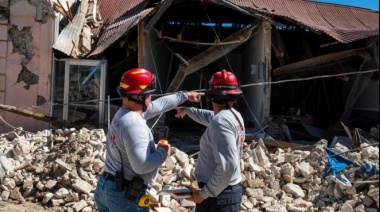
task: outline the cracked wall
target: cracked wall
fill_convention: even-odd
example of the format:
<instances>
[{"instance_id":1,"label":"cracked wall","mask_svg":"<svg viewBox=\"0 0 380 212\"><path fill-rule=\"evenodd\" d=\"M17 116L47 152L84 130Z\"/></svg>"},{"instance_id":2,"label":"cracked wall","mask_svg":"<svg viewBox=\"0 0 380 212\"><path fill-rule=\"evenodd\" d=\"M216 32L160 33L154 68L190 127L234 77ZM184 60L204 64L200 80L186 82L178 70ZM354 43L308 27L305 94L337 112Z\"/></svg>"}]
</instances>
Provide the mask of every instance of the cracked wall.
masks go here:
<instances>
[{"instance_id":1,"label":"cracked wall","mask_svg":"<svg viewBox=\"0 0 380 212\"><path fill-rule=\"evenodd\" d=\"M34 50L32 40L33 42L33 37L29 27L24 27L20 32L17 28L17 26L12 26L9 30L8 34L9 34L11 40L13 45L13 52L17 52L25 56L26 57L22 60L22 64L25 65L29 63L32 58L34 54Z\"/></svg>"},{"instance_id":2,"label":"cracked wall","mask_svg":"<svg viewBox=\"0 0 380 212\"><path fill-rule=\"evenodd\" d=\"M50 105L48 105L50 99L51 87L52 57L53 30L54 20L49 1L45 0L0 0L0 104L11 105L17 107L24 107L36 112L50 116ZM47 128L49 124L31 118L4 112L0 112L0 116L4 118L7 123L0 121L0 133L11 130L10 125L22 128L29 131L34 131Z\"/></svg>"},{"instance_id":3,"label":"cracked wall","mask_svg":"<svg viewBox=\"0 0 380 212\"><path fill-rule=\"evenodd\" d=\"M27 91L31 87L29 86L38 84L39 78L39 76L38 75L33 73L30 71L24 66L23 66L22 70L18 76L17 83L18 81L18 83L22 81L23 82L26 84L24 87Z\"/></svg>"}]
</instances>

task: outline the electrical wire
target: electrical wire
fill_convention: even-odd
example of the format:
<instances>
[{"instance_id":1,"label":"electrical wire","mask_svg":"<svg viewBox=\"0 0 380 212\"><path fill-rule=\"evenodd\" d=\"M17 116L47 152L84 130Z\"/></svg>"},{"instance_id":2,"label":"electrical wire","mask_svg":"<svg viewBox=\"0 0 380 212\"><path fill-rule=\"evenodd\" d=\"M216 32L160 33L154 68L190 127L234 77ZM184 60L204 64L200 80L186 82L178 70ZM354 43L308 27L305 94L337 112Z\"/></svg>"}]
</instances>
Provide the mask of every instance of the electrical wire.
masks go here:
<instances>
[{"instance_id":1,"label":"electrical wire","mask_svg":"<svg viewBox=\"0 0 380 212\"><path fill-rule=\"evenodd\" d=\"M225 50L222 44L221 47L221 48L224 54L224 58L225 57L229 67L232 72L234 73L234 71L227 57L226 51ZM204 15L206 15L209 22L212 23L212 21L207 10L203 0L201 0L202 5L204 10L206 14ZM215 29L215 27L212 27L214 33L218 40L220 40L220 38Z\"/></svg>"},{"instance_id":2,"label":"electrical wire","mask_svg":"<svg viewBox=\"0 0 380 212\"><path fill-rule=\"evenodd\" d=\"M279 84L295 82L314 80L318 79L327 78L331 78L350 75L365 74L377 72L379 72L379 69L372 69L374 70L361 71L346 73L331 75L326 75L311 77L286 80L272 82L268 82L252 83L244 85L240 85L241 88L245 88L255 86L271 85L275 84ZM84 104L98 102L104 102L108 100L102 99L98 99L96 100L89 100L81 102L72 102L64 104L52 103L46 103L43 105L33 105L17 107L16 109L33 109L44 108L52 106L60 106L69 105L74 106L78 104ZM152 94L153 97L158 97L170 95L176 93L174 92L169 92L171 93L156 94ZM191 91L202 92L206 91L206 89L205 89L200 89ZM110 101L115 101L123 99L119 97L117 98L110 99ZM5 110L0 110L0 111L4 111Z\"/></svg>"},{"instance_id":3,"label":"electrical wire","mask_svg":"<svg viewBox=\"0 0 380 212\"><path fill-rule=\"evenodd\" d=\"M154 66L155 71L157 79L161 93L162 95L163 91L159 78L157 67L155 59L156 58L154 54L153 53L152 43L150 39L150 36L148 36L148 41L150 49L150 51L152 59ZM155 127L163 115L163 113L161 113L153 125L152 124L151 130ZM159 52L159 48L158 51L156 52Z\"/></svg>"}]
</instances>

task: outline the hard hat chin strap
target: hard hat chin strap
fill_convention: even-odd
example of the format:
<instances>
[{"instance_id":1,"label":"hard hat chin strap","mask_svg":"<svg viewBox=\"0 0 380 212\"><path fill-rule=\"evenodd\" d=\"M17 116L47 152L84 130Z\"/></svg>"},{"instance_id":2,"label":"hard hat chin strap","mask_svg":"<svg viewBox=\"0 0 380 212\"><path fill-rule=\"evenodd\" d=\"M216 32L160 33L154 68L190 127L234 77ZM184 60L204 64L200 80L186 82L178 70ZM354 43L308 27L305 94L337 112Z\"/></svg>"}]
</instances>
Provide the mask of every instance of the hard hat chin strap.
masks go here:
<instances>
[{"instance_id":1,"label":"hard hat chin strap","mask_svg":"<svg viewBox=\"0 0 380 212\"><path fill-rule=\"evenodd\" d=\"M140 95L142 96L142 100L138 99L135 99L131 97L133 96L129 96L127 97L129 101L135 102L135 103L143 105L142 106L142 111L145 112L147 108L145 104L146 96L147 95Z\"/></svg>"},{"instance_id":2,"label":"hard hat chin strap","mask_svg":"<svg viewBox=\"0 0 380 212\"><path fill-rule=\"evenodd\" d=\"M145 104L146 96L146 94L136 94L137 96L142 98L142 100L138 99L135 99L131 97L134 95L126 93L122 91L119 88L117 91L120 97L125 98L129 99L128 100L142 105L142 109L144 113L145 112L147 108Z\"/></svg>"}]
</instances>

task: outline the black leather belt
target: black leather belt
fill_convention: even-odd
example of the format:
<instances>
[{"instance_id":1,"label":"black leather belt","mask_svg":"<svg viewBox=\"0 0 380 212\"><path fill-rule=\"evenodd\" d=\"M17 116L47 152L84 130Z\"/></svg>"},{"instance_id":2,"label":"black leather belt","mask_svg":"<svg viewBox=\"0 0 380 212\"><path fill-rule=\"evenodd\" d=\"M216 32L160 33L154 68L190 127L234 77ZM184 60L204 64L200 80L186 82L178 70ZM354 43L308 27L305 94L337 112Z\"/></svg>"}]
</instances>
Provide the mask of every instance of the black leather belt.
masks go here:
<instances>
[{"instance_id":1,"label":"black leather belt","mask_svg":"<svg viewBox=\"0 0 380 212\"><path fill-rule=\"evenodd\" d=\"M110 173L106 172L102 172L104 173L102 175L107 179L112 180L110 181L115 181L115 176ZM124 179L125 185L128 186L129 185L131 181Z\"/></svg>"}]
</instances>

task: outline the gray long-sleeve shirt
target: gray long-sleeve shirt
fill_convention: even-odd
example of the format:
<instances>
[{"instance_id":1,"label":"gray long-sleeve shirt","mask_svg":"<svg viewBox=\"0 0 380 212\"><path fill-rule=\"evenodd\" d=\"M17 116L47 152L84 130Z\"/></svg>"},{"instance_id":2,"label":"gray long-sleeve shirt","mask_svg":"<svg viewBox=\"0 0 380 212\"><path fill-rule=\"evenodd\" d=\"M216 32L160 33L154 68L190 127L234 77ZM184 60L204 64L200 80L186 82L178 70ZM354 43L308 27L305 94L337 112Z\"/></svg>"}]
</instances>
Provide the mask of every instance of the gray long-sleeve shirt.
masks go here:
<instances>
[{"instance_id":1,"label":"gray long-sleeve shirt","mask_svg":"<svg viewBox=\"0 0 380 212\"><path fill-rule=\"evenodd\" d=\"M228 185L235 185L241 182L240 162L242 145L245 139L245 130L243 118L239 112L234 109L221 111L215 115L213 111L193 108L186 108L185 112L195 121L207 127L200 140L200 150L195 169L195 177L198 182L206 183L205 187L200 192L201 197L205 199L209 197L217 197ZM237 118L232 114L235 113Z\"/></svg>"},{"instance_id":2,"label":"gray long-sleeve shirt","mask_svg":"<svg viewBox=\"0 0 380 212\"><path fill-rule=\"evenodd\" d=\"M109 173L114 174L123 168L124 179L130 180L137 176L141 177L144 181L146 185L151 186L156 179L158 167L166 160L167 154L164 148L160 148L156 149L153 135L146 122L146 120L175 108L176 107L186 101L188 98L185 92L177 92L177 93L163 97L151 102L147 109L147 111L143 113L143 117L123 107L119 109L112 119L112 123L107 134L105 171Z\"/></svg>"}]
</instances>

